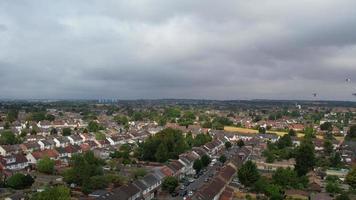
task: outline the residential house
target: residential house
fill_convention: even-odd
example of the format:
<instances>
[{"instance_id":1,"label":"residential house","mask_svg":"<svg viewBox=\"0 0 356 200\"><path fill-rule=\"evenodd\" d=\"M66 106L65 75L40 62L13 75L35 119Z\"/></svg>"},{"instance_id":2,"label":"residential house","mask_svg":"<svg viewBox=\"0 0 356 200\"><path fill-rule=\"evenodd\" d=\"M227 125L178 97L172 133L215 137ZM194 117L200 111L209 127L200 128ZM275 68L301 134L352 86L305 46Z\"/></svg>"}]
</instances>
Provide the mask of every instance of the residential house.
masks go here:
<instances>
[{"instance_id":1,"label":"residential house","mask_svg":"<svg viewBox=\"0 0 356 200\"><path fill-rule=\"evenodd\" d=\"M192 152L189 152L179 155L179 160L184 166L183 173L186 175L190 175L195 174L195 170L193 168L193 164L195 160L201 158L198 155Z\"/></svg>"},{"instance_id":2,"label":"residential house","mask_svg":"<svg viewBox=\"0 0 356 200\"><path fill-rule=\"evenodd\" d=\"M27 158L29 163L34 164L36 164L38 160L44 158L44 157L48 157L53 160L57 160L59 158L59 154L56 150L52 149L46 149L42 151L35 151L26 155L26 159Z\"/></svg>"},{"instance_id":3,"label":"residential house","mask_svg":"<svg viewBox=\"0 0 356 200\"><path fill-rule=\"evenodd\" d=\"M157 178L156 176L151 173L149 174L148 174L141 179L134 182L132 183L142 190L141 191L141 197L146 200L150 200L154 198L157 191L162 182L162 181Z\"/></svg>"},{"instance_id":4,"label":"residential house","mask_svg":"<svg viewBox=\"0 0 356 200\"><path fill-rule=\"evenodd\" d=\"M53 149L56 145L54 141L50 139L45 139L47 140L41 140L37 142L40 146L41 151L42 150L49 149Z\"/></svg>"},{"instance_id":5,"label":"residential house","mask_svg":"<svg viewBox=\"0 0 356 200\"><path fill-rule=\"evenodd\" d=\"M0 155L3 156L7 156L13 154L17 154L22 151L21 150L21 149L19 145L17 144L13 145L0 145Z\"/></svg>"},{"instance_id":6,"label":"residential house","mask_svg":"<svg viewBox=\"0 0 356 200\"><path fill-rule=\"evenodd\" d=\"M67 135L68 141L69 139L70 144L75 145L80 145L84 142L82 137L79 135L74 135L76 134L68 136Z\"/></svg>"},{"instance_id":7,"label":"residential house","mask_svg":"<svg viewBox=\"0 0 356 200\"><path fill-rule=\"evenodd\" d=\"M140 189L135 185L131 183L130 184L124 185L120 187L116 188L110 192L109 193L109 194L102 195L96 198L98 200L134 200L139 199L140 195Z\"/></svg>"},{"instance_id":8,"label":"residential house","mask_svg":"<svg viewBox=\"0 0 356 200\"><path fill-rule=\"evenodd\" d=\"M194 195L193 199L200 200L218 200L222 194L225 190L226 187L230 182L237 170L236 171L236 166L235 166L231 163L229 163L223 167L218 174L214 177L212 181L205 185L201 188L199 188L197 193Z\"/></svg>"},{"instance_id":9,"label":"residential house","mask_svg":"<svg viewBox=\"0 0 356 200\"><path fill-rule=\"evenodd\" d=\"M174 160L170 162L167 166L169 168L173 171L173 176L178 177L176 178L181 178L183 176L184 166L181 162L177 160Z\"/></svg>"},{"instance_id":10,"label":"residential house","mask_svg":"<svg viewBox=\"0 0 356 200\"><path fill-rule=\"evenodd\" d=\"M205 150L207 151L210 156L213 156L217 154L217 152L218 152L224 147L224 143L223 143L219 140L214 140L204 145Z\"/></svg>"},{"instance_id":11,"label":"residential house","mask_svg":"<svg viewBox=\"0 0 356 200\"><path fill-rule=\"evenodd\" d=\"M21 148L23 152L27 154L28 153L32 153L30 152L36 151L41 149L41 146L36 142L30 142L26 143L20 144L20 148Z\"/></svg>"},{"instance_id":12,"label":"residential house","mask_svg":"<svg viewBox=\"0 0 356 200\"><path fill-rule=\"evenodd\" d=\"M22 154L12 154L14 155L4 156L0 156L0 170L21 170L27 167L28 167L28 161L26 157Z\"/></svg>"},{"instance_id":13,"label":"residential house","mask_svg":"<svg viewBox=\"0 0 356 200\"><path fill-rule=\"evenodd\" d=\"M57 137L52 140L55 142L56 147L65 147L69 145L70 144L70 140L66 137Z\"/></svg>"}]
</instances>

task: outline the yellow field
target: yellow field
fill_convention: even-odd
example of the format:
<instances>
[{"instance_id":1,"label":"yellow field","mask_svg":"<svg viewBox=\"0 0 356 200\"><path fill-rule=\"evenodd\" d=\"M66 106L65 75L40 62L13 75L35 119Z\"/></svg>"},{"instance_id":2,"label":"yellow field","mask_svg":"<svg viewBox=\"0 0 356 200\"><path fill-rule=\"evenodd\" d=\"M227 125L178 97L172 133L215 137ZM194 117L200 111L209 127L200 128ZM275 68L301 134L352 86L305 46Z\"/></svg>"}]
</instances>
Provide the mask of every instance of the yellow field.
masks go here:
<instances>
[{"instance_id":1,"label":"yellow field","mask_svg":"<svg viewBox=\"0 0 356 200\"><path fill-rule=\"evenodd\" d=\"M235 127L229 126L225 126L224 129L225 131L232 132L239 132L245 134L257 134L258 132L258 130L251 129L245 128Z\"/></svg>"},{"instance_id":2,"label":"yellow field","mask_svg":"<svg viewBox=\"0 0 356 200\"><path fill-rule=\"evenodd\" d=\"M225 126L224 129L225 131L232 132L237 132L245 134L258 134L258 130L251 129L245 128L235 127L229 126ZM289 133L285 132L275 131L270 131L268 132L275 133L277 135L282 136ZM297 136L300 137L304 137L304 134L302 133L297 133ZM317 136L318 138L320 137L318 136Z\"/></svg>"}]
</instances>

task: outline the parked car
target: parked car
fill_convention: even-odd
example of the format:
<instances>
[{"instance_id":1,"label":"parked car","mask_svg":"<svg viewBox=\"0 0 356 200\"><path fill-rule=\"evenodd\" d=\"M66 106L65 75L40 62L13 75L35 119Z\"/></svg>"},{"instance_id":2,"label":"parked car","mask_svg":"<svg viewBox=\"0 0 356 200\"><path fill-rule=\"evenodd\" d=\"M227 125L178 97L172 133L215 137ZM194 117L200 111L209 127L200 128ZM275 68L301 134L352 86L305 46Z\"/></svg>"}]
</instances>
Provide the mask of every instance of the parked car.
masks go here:
<instances>
[{"instance_id":1,"label":"parked car","mask_svg":"<svg viewBox=\"0 0 356 200\"><path fill-rule=\"evenodd\" d=\"M183 197L187 195L187 190L183 190L185 191L181 191L179 195L179 196Z\"/></svg>"},{"instance_id":2,"label":"parked car","mask_svg":"<svg viewBox=\"0 0 356 200\"><path fill-rule=\"evenodd\" d=\"M173 196L171 197L175 197L179 195L177 192L173 192L171 195Z\"/></svg>"}]
</instances>

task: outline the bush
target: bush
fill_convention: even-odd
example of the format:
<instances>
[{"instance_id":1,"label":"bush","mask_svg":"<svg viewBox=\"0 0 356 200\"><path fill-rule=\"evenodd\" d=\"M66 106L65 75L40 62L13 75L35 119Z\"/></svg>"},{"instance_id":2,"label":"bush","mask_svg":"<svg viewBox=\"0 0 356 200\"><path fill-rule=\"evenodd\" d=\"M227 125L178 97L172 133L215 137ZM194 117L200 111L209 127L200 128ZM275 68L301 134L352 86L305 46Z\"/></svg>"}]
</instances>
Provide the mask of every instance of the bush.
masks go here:
<instances>
[{"instance_id":1,"label":"bush","mask_svg":"<svg viewBox=\"0 0 356 200\"><path fill-rule=\"evenodd\" d=\"M30 199L33 200L50 200L48 199L55 200L70 200L70 189L64 186L55 186L57 187L49 188L46 189L42 192L37 193Z\"/></svg>"},{"instance_id":2,"label":"bush","mask_svg":"<svg viewBox=\"0 0 356 200\"><path fill-rule=\"evenodd\" d=\"M39 172L49 174L53 174L54 170L54 168L55 162L48 157L44 157L44 158L38 161L37 164L37 168Z\"/></svg>"},{"instance_id":3,"label":"bush","mask_svg":"<svg viewBox=\"0 0 356 200\"><path fill-rule=\"evenodd\" d=\"M34 179L30 176L32 175L25 175L21 173L16 173L8 179L7 180L6 185L14 189L23 189L29 187L34 183Z\"/></svg>"}]
</instances>

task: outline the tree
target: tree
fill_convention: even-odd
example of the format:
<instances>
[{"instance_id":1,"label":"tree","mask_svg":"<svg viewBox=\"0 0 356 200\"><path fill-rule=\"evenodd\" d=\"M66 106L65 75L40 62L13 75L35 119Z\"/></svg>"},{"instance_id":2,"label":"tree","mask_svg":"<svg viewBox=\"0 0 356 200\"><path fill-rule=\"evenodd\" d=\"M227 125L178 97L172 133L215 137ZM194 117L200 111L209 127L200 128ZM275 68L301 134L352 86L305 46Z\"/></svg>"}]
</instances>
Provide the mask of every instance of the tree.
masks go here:
<instances>
[{"instance_id":1,"label":"tree","mask_svg":"<svg viewBox=\"0 0 356 200\"><path fill-rule=\"evenodd\" d=\"M261 134L265 134L266 133L266 129L265 128L260 126L258 129L258 132Z\"/></svg>"},{"instance_id":2,"label":"tree","mask_svg":"<svg viewBox=\"0 0 356 200\"><path fill-rule=\"evenodd\" d=\"M88 128L89 132L98 132L99 130L103 130L104 128L99 124L95 121L90 121L88 125Z\"/></svg>"},{"instance_id":3,"label":"tree","mask_svg":"<svg viewBox=\"0 0 356 200\"><path fill-rule=\"evenodd\" d=\"M15 135L12 131L8 130L6 130L2 132L0 136L0 144L6 145L10 145L15 144L19 142Z\"/></svg>"},{"instance_id":4,"label":"tree","mask_svg":"<svg viewBox=\"0 0 356 200\"><path fill-rule=\"evenodd\" d=\"M297 134L295 130L293 129L289 129L288 135L292 137L297 136Z\"/></svg>"},{"instance_id":5,"label":"tree","mask_svg":"<svg viewBox=\"0 0 356 200\"><path fill-rule=\"evenodd\" d=\"M98 175L90 177L90 179L83 183L82 187L82 191L87 194L94 190L107 188L110 182L109 181L106 176Z\"/></svg>"},{"instance_id":6,"label":"tree","mask_svg":"<svg viewBox=\"0 0 356 200\"><path fill-rule=\"evenodd\" d=\"M57 135L58 133L57 129L56 128L52 128L50 132L51 135Z\"/></svg>"},{"instance_id":7,"label":"tree","mask_svg":"<svg viewBox=\"0 0 356 200\"><path fill-rule=\"evenodd\" d=\"M67 136L71 135L72 130L69 128L63 128L62 130L62 134L63 136Z\"/></svg>"},{"instance_id":8,"label":"tree","mask_svg":"<svg viewBox=\"0 0 356 200\"><path fill-rule=\"evenodd\" d=\"M327 192L330 193L334 194L336 193L340 193L342 190L340 187L339 183L337 182L327 182L326 189Z\"/></svg>"},{"instance_id":9,"label":"tree","mask_svg":"<svg viewBox=\"0 0 356 200\"><path fill-rule=\"evenodd\" d=\"M347 184L349 184L352 188L356 188L356 168L353 168L347 175L345 180Z\"/></svg>"},{"instance_id":10,"label":"tree","mask_svg":"<svg viewBox=\"0 0 356 200\"><path fill-rule=\"evenodd\" d=\"M295 171L290 168L285 168L287 169L282 168L278 168L272 176L273 182L283 188L296 188L298 187L299 179L297 174L296 171Z\"/></svg>"},{"instance_id":11,"label":"tree","mask_svg":"<svg viewBox=\"0 0 356 200\"><path fill-rule=\"evenodd\" d=\"M54 121L55 120L55 116L51 114L47 114L46 116L46 120L50 121Z\"/></svg>"},{"instance_id":12,"label":"tree","mask_svg":"<svg viewBox=\"0 0 356 200\"><path fill-rule=\"evenodd\" d=\"M342 165L342 163L341 156L339 152L334 152L336 153L332 153L330 157L330 163L331 167L338 168Z\"/></svg>"},{"instance_id":13,"label":"tree","mask_svg":"<svg viewBox=\"0 0 356 200\"><path fill-rule=\"evenodd\" d=\"M197 134L193 141L193 145L194 147L201 146L211 141L212 141L212 137L208 134L200 133L202 134Z\"/></svg>"},{"instance_id":14,"label":"tree","mask_svg":"<svg viewBox=\"0 0 356 200\"><path fill-rule=\"evenodd\" d=\"M335 200L350 200L350 197L346 194L348 193L343 193L339 195L338 195Z\"/></svg>"},{"instance_id":15,"label":"tree","mask_svg":"<svg viewBox=\"0 0 356 200\"><path fill-rule=\"evenodd\" d=\"M199 173L202 168L203 168L202 161L200 159L196 159L193 164L193 169L197 172L195 173Z\"/></svg>"},{"instance_id":16,"label":"tree","mask_svg":"<svg viewBox=\"0 0 356 200\"><path fill-rule=\"evenodd\" d=\"M8 186L14 189L22 189L26 188L30 186L34 183L34 179L30 176L32 175L25 175L21 173L17 173L8 178L6 183L7 185Z\"/></svg>"},{"instance_id":17,"label":"tree","mask_svg":"<svg viewBox=\"0 0 356 200\"><path fill-rule=\"evenodd\" d=\"M328 122L326 122L320 125L320 129L324 131L332 131L333 128L332 123Z\"/></svg>"},{"instance_id":18,"label":"tree","mask_svg":"<svg viewBox=\"0 0 356 200\"><path fill-rule=\"evenodd\" d=\"M7 121L12 123L13 122L17 120L18 116L18 110L15 110L13 109L11 110L7 113L6 120Z\"/></svg>"},{"instance_id":19,"label":"tree","mask_svg":"<svg viewBox=\"0 0 356 200\"><path fill-rule=\"evenodd\" d=\"M270 184L267 179L266 177L261 176L253 185L252 189L254 192L261 193L265 193L267 185Z\"/></svg>"},{"instance_id":20,"label":"tree","mask_svg":"<svg viewBox=\"0 0 356 200\"><path fill-rule=\"evenodd\" d=\"M209 156L205 154L205 156L204 154L201 158L202 166L205 167L206 167L210 164L211 160Z\"/></svg>"},{"instance_id":21,"label":"tree","mask_svg":"<svg viewBox=\"0 0 356 200\"><path fill-rule=\"evenodd\" d=\"M333 151L333 145L331 141L329 140L325 140L323 145L324 149L324 153L327 155L330 155Z\"/></svg>"},{"instance_id":22,"label":"tree","mask_svg":"<svg viewBox=\"0 0 356 200\"><path fill-rule=\"evenodd\" d=\"M159 132L153 136L149 136L144 142L139 144L137 151L137 156L142 160L152 161L156 162L158 157L161 162L165 162L169 159L177 159L181 153L183 153L189 149L189 147L183 134L180 130L168 128Z\"/></svg>"},{"instance_id":23,"label":"tree","mask_svg":"<svg viewBox=\"0 0 356 200\"><path fill-rule=\"evenodd\" d=\"M301 144L299 148L297 149L296 156L295 161L296 159L295 169L300 177L306 174L311 170L314 168L315 163L315 159L314 146L311 141L307 140L304 140Z\"/></svg>"},{"instance_id":24,"label":"tree","mask_svg":"<svg viewBox=\"0 0 356 200\"><path fill-rule=\"evenodd\" d=\"M227 159L225 155L221 155L219 158L219 160L221 163L225 163Z\"/></svg>"},{"instance_id":25,"label":"tree","mask_svg":"<svg viewBox=\"0 0 356 200\"><path fill-rule=\"evenodd\" d=\"M147 171L143 168L138 168L131 170L131 173L134 179L139 179L137 178L144 177L147 173Z\"/></svg>"},{"instance_id":26,"label":"tree","mask_svg":"<svg viewBox=\"0 0 356 200\"><path fill-rule=\"evenodd\" d=\"M304 130L304 135L305 133L304 137L307 138L315 138L315 130L311 127L306 127Z\"/></svg>"},{"instance_id":27,"label":"tree","mask_svg":"<svg viewBox=\"0 0 356 200\"><path fill-rule=\"evenodd\" d=\"M129 121L127 117L123 115L123 116L118 115L114 117L114 120L120 125L124 125L128 124Z\"/></svg>"},{"instance_id":28,"label":"tree","mask_svg":"<svg viewBox=\"0 0 356 200\"><path fill-rule=\"evenodd\" d=\"M243 140L241 139L240 138L237 142L237 146L239 146L239 148L243 147L245 145Z\"/></svg>"},{"instance_id":29,"label":"tree","mask_svg":"<svg viewBox=\"0 0 356 200\"><path fill-rule=\"evenodd\" d=\"M231 148L232 146L231 142L227 141L226 143L225 141L225 147L227 150Z\"/></svg>"},{"instance_id":30,"label":"tree","mask_svg":"<svg viewBox=\"0 0 356 200\"><path fill-rule=\"evenodd\" d=\"M40 159L37 163L37 168L39 172L49 174L53 174L54 170L54 168L55 162L48 157L47 156L42 159Z\"/></svg>"},{"instance_id":31,"label":"tree","mask_svg":"<svg viewBox=\"0 0 356 200\"><path fill-rule=\"evenodd\" d=\"M47 199L56 200L71 200L70 189L65 186L55 186L57 187L47 188L42 192L35 193L31 200L49 200Z\"/></svg>"},{"instance_id":32,"label":"tree","mask_svg":"<svg viewBox=\"0 0 356 200\"><path fill-rule=\"evenodd\" d=\"M162 188L164 191L168 191L169 193L173 193L178 185L179 185L178 180L178 179L172 176L168 176L166 177L165 177L162 183Z\"/></svg>"},{"instance_id":33,"label":"tree","mask_svg":"<svg viewBox=\"0 0 356 200\"><path fill-rule=\"evenodd\" d=\"M165 144L163 143L161 143L158 147L156 152L155 155L156 161L161 162L166 162L168 159L168 150Z\"/></svg>"},{"instance_id":34,"label":"tree","mask_svg":"<svg viewBox=\"0 0 356 200\"><path fill-rule=\"evenodd\" d=\"M289 134L285 134L287 135L283 135L277 142L277 145L279 149L282 149L286 147L291 147L293 144L291 138Z\"/></svg>"},{"instance_id":35,"label":"tree","mask_svg":"<svg viewBox=\"0 0 356 200\"><path fill-rule=\"evenodd\" d=\"M102 160L95 157L92 151L89 151L83 154L76 154L71 157L70 164L71 168L65 171L63 177L64 175L64 180L68 183L74 183L79 185L82 186L90 177L103 174L103 171L102 166L104 163Z\"/></svg>"},{"instance_id":36,"label":"tree","mask_svg":"<svg viewBox=\"0 0 356 200\"><path fill-rule=\"evenodd\" d=\"M266 190L265 192L267 196L268 196L270 200L282 200L284 199L282 194L282 190L281 190L280 186L278 186L273 184L269 184L266 186Z\"/></svg>"},{"instance_id":37,"label":"tree","mask_svg":"<svg viewBox=\"0 0 356 200\"><path fill-rule=\"evenodd\" d=\"M238 177L241 183L246 186L251 186L259 179L260 175L257 169L257 168L256 164L249 160L244 164L243 164L238 172Z\"/></svg>"},{"instance_id":38,"label":"tree","mask_svg":"<svg viewBox=\"0 0 356 200\"><path fill-rule=\"evenodd\" d=\"M100 132L96 132L98 133L95 133L95 139L98 140L105 140L106 138L105 134Z\"/></svg>"},{"instance_id":39,"label":"tree","mask_svg":"<svg viewBox=\"0 0 356 200\"><path fill-rule=\"evenodd\" d=\"M349 130L348 133L348 135L347 135L349 139L351 139L356 138L356 125L352 125Z\"/></svg>"}]
</instances>

